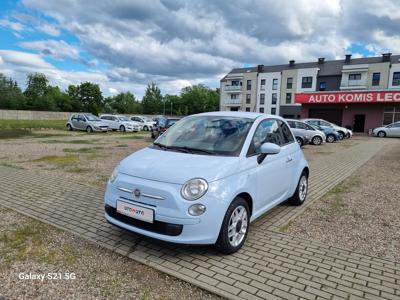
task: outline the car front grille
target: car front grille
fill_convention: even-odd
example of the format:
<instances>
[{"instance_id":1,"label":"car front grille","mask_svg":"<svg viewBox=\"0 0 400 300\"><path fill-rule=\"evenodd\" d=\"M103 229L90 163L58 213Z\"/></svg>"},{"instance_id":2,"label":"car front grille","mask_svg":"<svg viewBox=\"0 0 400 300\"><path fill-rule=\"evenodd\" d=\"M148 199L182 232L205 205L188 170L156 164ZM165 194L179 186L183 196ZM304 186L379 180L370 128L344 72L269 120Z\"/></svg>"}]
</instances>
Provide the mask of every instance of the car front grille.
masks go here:
<instances>
[{"instance_id":1,"label":"car front grille","mask_svg":"<svg viewBox=\"0 0 400 300\"><path fill-rule=\"evenodd\" d=\"M105 204L105 210L108 215L113 218L128 225L136 227L145 230L160 234L171 236L177 236L181 234L183 229L183 225L168 223L155 220L153 223L150 223L139 220L134 219L124 215L117 212L115 208Z\"/></svg>"}]
</instances>

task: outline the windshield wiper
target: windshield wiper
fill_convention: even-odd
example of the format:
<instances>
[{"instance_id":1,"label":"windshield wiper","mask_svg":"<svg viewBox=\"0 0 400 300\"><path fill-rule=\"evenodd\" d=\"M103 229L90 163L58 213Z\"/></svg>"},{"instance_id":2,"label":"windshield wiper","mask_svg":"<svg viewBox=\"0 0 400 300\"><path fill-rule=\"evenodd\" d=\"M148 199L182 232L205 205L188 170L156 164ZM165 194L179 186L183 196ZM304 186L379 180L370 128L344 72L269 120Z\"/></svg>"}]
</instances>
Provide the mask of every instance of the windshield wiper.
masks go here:
<instances>
[{"instance_id":1,"label":"windshield wiper","mask_svg":"<svg viewBox=\"0 0 400 300\"><path fill-rule=\"evenodd\" d=\"M184 146L167 146L163 144L157 142L152 144L155 145L159 147L164 150L173 150L182 152L187 153L192 153L190 154L196 153L200 153L212 155L214 155L218 154L212 151L202 149L192 148Z\"/></svg>"}]
</instances>

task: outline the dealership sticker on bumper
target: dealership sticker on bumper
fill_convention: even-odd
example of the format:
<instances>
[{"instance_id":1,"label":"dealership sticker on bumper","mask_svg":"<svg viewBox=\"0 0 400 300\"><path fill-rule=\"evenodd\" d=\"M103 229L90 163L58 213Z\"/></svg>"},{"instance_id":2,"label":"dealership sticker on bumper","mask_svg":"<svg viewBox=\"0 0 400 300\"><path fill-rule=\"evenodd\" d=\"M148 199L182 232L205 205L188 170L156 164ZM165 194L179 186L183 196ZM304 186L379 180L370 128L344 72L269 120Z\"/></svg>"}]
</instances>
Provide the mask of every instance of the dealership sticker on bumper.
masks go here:
<instances>
[{"instance_id":1,"label":"dealership sticker on bumper","mask_svg":"<svg viewBox=\"0 0 400 300\"><path fill-rule=\"evenodd\" d=\"M154 217L154 210L150 209L140 206L129 203L123 201L117 200L117 212L124 215L143 221L151 223L153 223Z\"/></svg>"}]
</instances>

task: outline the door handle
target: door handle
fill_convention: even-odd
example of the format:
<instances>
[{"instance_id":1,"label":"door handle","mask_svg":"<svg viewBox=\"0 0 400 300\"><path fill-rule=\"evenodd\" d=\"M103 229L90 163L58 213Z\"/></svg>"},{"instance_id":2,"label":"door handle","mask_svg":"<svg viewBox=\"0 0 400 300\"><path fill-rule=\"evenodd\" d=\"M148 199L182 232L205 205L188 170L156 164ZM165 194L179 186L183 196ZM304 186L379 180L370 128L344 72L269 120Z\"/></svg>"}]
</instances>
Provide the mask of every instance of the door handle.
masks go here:
<instances>
[{"instance_id":1,"label":"door handle","mask_svg":"<svg viewBox=\"0 0 400 300\"><path fill-rule=\"evenodd\" d=\"M287 156L286 163L287 163L291 162L293 159L294 158L288 157Z\"/></svg>"}]
</instances>

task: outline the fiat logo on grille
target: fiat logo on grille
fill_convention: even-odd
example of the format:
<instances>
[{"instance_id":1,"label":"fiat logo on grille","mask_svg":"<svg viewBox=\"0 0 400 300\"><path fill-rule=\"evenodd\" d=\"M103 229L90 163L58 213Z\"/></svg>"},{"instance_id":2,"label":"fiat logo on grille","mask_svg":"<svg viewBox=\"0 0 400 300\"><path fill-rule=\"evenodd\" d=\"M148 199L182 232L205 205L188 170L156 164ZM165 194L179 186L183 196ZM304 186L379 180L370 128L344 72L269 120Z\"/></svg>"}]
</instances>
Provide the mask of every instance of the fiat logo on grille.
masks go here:
<instances>
[{"instance_id":1,"label":"fiat logo on grille","mask_svg":"<svg viewBox=\"0 0 400 300\"><path fill-rule=\"evenodd\" d=\"M133 192L133 193L136 197L140 197L141 193L140 189L135 189Z\"/></svg>"}]
</instances>

